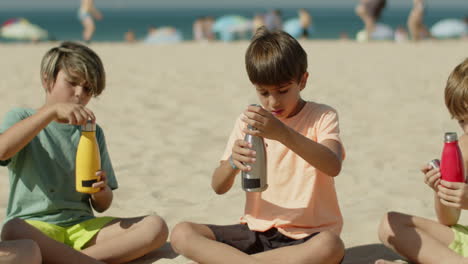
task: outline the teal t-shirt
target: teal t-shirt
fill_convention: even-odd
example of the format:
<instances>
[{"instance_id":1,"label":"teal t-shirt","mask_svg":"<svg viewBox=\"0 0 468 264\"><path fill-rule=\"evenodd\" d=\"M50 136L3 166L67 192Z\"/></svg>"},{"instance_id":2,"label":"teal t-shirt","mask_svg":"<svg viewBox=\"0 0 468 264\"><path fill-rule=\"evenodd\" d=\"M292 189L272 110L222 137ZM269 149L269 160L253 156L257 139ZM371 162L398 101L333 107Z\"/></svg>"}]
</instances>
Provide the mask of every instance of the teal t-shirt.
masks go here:
<instances>
[{"instance_id":1,"label":"teal t-shirt","mask_svg":"<svg viewBox=\"0 0 468 264\"><path fill-rule=\"evenodd\" d=\"M90 195L76 192L75 187L75 162L76 152L81 133L80 126L52 122L41 131L36 137L14 156L10 160L0 161L0 165L8 166L9 172L10 191L5 222L16 217L27 220L37 220L61 226L70 226L94 217L90 202ZM104 134L100 127L96 125L96 136L100 151L101 159L101 169L106 172L109 185L111 189L116 189L118 185L107 149ZM8 112L0 128L0 134L16 123L34 114L37 110L25 108L15 108Z\"/></svg>"}]
</instances>

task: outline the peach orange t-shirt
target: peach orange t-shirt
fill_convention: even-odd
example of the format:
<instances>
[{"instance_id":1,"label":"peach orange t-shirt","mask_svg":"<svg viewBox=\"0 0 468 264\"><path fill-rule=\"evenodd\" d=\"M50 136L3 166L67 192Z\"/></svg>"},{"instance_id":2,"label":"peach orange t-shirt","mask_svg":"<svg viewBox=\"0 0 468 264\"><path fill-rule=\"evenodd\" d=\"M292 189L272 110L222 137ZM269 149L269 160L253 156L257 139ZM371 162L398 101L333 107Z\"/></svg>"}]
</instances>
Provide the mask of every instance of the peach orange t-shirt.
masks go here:
<instances>
[{"instance_id":1,"label":"peach orange t-shirt","mask_svg":"<svg viewBox=\"0 0 468 264\"><path fill-rule=\"evenodd\" d=\"M327 230L340 235L343 223L342 217L339 207L333 178L316 169L295 153L279 142L273 140L265 139L267 158L267 174L268 188L263 192L246 192L245 214L241 219L241 223L246 223L251 230L263 232L273 227L277 228L282 234L294 239L301 239L313 233ZM341 143L339 132L338 116L335 110L327 105L307 102L301 111L293 117L281 120L287 125L308 138L319 143L328 139L335 140ZM235 140L245 138L242 130L246 125L239 117L231 134L221 160L227 160L231 154Z\"/></svg>"}]
</instances>

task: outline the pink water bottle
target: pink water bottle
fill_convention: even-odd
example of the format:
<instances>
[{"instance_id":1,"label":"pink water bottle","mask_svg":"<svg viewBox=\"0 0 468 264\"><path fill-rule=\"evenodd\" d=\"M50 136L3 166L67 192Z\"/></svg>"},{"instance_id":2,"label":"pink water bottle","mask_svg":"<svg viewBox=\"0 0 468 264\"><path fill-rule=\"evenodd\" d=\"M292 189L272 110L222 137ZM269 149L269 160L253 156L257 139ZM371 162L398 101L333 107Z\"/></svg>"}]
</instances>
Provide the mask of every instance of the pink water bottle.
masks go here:
<instances>
[{"instance_id":1,"label":"pink water bottle","mask_svg":"<svg viewBox=\"0 0 468 264\"><path fill-rule=\"evenodd\" d=\"M465 180L463 161L462 155L460 149L458 145L458 140L456 132L447 132L444 137L445 141L442 154L440 172L441 170L441 176L443 180L453 182L464 182Z\"/></svg>"}]
</instances>

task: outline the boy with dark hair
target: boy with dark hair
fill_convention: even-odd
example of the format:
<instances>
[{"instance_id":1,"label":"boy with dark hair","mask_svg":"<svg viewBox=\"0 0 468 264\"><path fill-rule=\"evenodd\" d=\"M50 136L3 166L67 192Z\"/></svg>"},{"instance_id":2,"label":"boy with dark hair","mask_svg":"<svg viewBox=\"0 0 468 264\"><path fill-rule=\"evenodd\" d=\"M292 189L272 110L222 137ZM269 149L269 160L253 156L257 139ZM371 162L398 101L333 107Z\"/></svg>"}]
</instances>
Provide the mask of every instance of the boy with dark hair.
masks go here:
<instances>
[{"instance_id":1,"label":"boy with dark hair","mask_svg":"<svg viewBox=\"0 0 468 264\"><path fill-rule=\"evenodd\" d=\"M239 224L226 226L206 225L187 222L180 223L174 227L171 237L171 243L175 251L199 263L339 263L344 254L344 245L339 236L342 226L342 220L334 185L334 177L339 174L344 153L339 134L338 118L335 110L329 106L303 100L299 94L305 87L308 79L307 64L307 55L296 39L284 32L270 32L263 27L258 30L247 50L245 57L246 67L249 78L255 88L262 107L249 106L236 122L219 165L215 170L212 177L212 188L218 194L223 194L230 190L238 172L252 170L248 163L254 163L256 154L244 139L246 133L263 137L265 139L268 162L268 189L260 193L246 192L246 200L245 213ZM255 131L248 130L247 125L254 127Z\"/></svg>"}]
</instances>

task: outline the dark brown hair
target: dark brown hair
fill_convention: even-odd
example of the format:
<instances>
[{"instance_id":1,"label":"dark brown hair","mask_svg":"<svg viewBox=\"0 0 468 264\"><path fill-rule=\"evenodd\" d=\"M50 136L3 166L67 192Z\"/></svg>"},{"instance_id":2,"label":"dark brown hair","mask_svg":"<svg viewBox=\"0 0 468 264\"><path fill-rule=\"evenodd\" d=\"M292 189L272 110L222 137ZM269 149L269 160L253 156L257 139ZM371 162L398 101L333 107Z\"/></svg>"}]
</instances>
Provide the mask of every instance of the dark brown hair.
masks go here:
<instances>
[{"instance_id":1,"label":"dark brown hair","mask_svg":"<svg viewBox=\"0 0 468 264\"><path fill-rule=\"evenodd\" d=\"M250 81L255 84L268 85L278 85L286 83L292 80L299 82L304 74L307 70L307 54L295 38L285 32L281 31L270 32L263 26L258 29L253 37L245 55L245 62L246 68Z\"/></svg>"}]
</instances>

